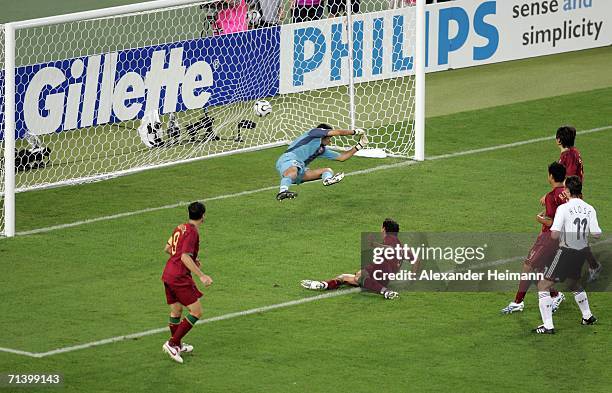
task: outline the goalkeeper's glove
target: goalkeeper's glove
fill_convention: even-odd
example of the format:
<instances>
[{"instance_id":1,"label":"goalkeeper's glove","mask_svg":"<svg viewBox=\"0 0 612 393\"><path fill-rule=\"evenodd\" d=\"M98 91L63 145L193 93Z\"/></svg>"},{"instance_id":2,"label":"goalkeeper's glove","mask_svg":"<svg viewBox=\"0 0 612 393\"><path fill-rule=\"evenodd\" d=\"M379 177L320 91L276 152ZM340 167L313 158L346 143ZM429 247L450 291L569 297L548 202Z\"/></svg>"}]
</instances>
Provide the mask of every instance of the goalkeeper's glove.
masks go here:
<instances>
[{"instance_id":1,"label":"goalkeeper's glove","mask_svg":"<svg viewBox=\"0 0 612 393\"><path fill-rule=\"evenodd\" d=\"M364 133L360 135L362 136L361 137L359 141L355 146L355 149L358 151L366 147L368 143L368 139L365 133Z\"/></svg>"},{"instance_id":2,"label":"goalkeeper's glove","mask_svg":"<svg viewBox=\"0 0 612 393\"><path fill-rule=\"evenodd\" d=\"M352 131L354 131L354 135L364 135L365 133L365 131L364 130L360 128L357 128Z\"/></svg>"}]
</instances>

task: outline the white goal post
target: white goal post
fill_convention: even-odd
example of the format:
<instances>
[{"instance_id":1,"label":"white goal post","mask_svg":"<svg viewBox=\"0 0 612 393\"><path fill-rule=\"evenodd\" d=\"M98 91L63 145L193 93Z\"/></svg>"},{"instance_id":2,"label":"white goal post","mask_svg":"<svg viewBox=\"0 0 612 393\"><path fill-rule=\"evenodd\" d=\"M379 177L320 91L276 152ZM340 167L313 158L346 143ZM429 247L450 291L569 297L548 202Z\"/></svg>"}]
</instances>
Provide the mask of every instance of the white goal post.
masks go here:
<instances>
[{"instance_id":1,"label":"white goal post","mask_svg":"<svg viewBox=\"0 0 612 393\"><path fill-rule=\"evenodd\" d=\"M364 128L369 135L371 149L364 156L392 156L424 160L425 34L425 0L376 0L360 4L360 0L328 0L318 17L302 20L298 10L274 22L261 0L161 0L11 23L0 26L0 236L15 236L15 194L32 190L98 181L136 172L213 157L281 146L322 122L338 128ZM254 102L264 99L272 103L272 113L261 118L253 111ZM344 140L339 149L350 147L356 141ZM279 2L288 9L288 1Z\"/></svg>"}]
</instances>

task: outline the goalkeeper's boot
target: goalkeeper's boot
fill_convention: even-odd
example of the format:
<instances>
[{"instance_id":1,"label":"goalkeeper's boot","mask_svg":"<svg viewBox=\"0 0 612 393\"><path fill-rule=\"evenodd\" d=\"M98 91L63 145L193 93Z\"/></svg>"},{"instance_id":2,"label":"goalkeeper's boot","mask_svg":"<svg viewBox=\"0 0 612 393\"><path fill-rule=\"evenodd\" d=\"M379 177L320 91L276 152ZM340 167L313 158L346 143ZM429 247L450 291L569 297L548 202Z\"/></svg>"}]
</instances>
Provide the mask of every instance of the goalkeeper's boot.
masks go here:
<instances>
[{"instance_id":1,"label":"goalkeeper's boot","mask_svg":"<svg viewBox=\"0 0 612 393\"><path fill-rule=\"evenodd\" d=\"M339 182L343 179L345 175L343 172L340 172L322 181L324 186L329 186L335 184Z\"/></svg>"},{"instance_id":2,"label":"goalkeeper's boot","mask_svg":"<svg viewBox=\"0 0 612 393\"><path fill-rule=\"evenodd\" d=\"M182 343L180 348L180 352L183 353L188 353L192 352L194 348L193 345L188 344L184 343Z\"/></svg>"},{"instance_id":3,"label":"goalkeeper's boot","mask_svg":"<svg viewBox=\"0 0 612 393\"><path fill-rule=\"evenodd\" d=\"M554 328L550 329L548 329L543 325L541 325L531 331L537 334L555 334L555 332Z\"/></svg>"},{"instance_id":4,"label":"goalkeeper's boot","mask_svg":"<svg viewBox=\"0 0 612 393\"><path fill-rule=\"evenodd\" d=\"M323 290L327 289L327 283L322 281L310 280L302 280L301 282L301 286L306 289L313 290Z\"/></svg>"},{"instance_id":5,"label":"goalkeeper's boot","mask_svg":"<svg viewBox=\"0 0 612 393\"><path fill-rule=\"evenodd\" d=\"M552 306L552 312L554 313L558 310L561 303L565 300L565 296L563 293L559 292L558 296L552 298L553 303Z\"/></svg>"},{"instance_id":6,"label":"goalkeeper's boot","mask_svg":"<svg viewBox=\"0 0 612 393\"><path fill-rule=\"evenodd\" d=\"M592 325L596 323L597 322L597 318L593 315L591 315L591 317L587 319L582 318L581 323L583 325Z\"/></svg>"},{"instance_id":7,"label":"goalkeeper's boot","mask_svg":"<svg viewBox=\"0 0 612 393\"><path fill-rule=\"evenodd\" d=\"M298 194L294 192L288 190L284 190L286 191L279 192L276 197L277 201L281 201L285 199L291 199L296 198Z\"/></svg>"},{"instance_id":8,"label":"goalkeeper's boot","mask_svg":"<svg viewBox=\"0 0 612 393\"><path fill-rule=\"evenodd\" d=\"M502 309L501 312L503 314L510 314L514 312L523 311L524 307L524 302L519 303L511 302L508 306Z\"/></svg>"},{"instance_id":9,"label":"goalkeeper's boot","mask_svg":"<svg viewBox=\"0 0 612 393\"><path fill-rule=\"evenodd\" d=\"M383 295L385 299L391 300L395 299L399 297L399 293L394 291L389 290L385 290L387 291L384 291Z\"/></svg>"}]
</instances>

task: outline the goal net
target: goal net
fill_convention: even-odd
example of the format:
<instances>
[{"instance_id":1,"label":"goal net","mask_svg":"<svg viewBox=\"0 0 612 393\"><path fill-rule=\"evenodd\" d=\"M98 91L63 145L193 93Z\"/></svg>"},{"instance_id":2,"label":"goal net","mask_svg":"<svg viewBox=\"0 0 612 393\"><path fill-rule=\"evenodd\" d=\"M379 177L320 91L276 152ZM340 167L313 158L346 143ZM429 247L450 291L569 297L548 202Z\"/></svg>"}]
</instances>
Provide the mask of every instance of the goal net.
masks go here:
<instances>
[{"instance_id":1,"label":"goal net","mask_svg":"<svg viewBox=\"0 0 612 393\"><path fill-rule=\"evenodd\" d=\"M337 128L363 128L368 132L371 147L388 154L411 158L415 153L415 52L416 8L407 3L384 0L350 7L322 7L322 19L295 23L299 15L289 15L274 26L266 9L243 0L187 1L158 0L153 2L8 24L1 29L0 129L2 157L15 155L1 165L0 191L5 202L11 202L6 196L29 190L94 181L154 168L210 157L283 145L321 122ZM13 235L13 213L14 204L0 210L0 234ZM10 83L14 88L14 122L5 122L5 90ZM271 103L273 113L260 118L254 110L254 103L262 98ZM14 40L5 44L5 29L14 30ZM343 139L336 147L349 148L355 141ZM7 58L14 60L14 71L3 69ZM14 132L14 149L5 149Z\"/></svg>"}]
</instances>

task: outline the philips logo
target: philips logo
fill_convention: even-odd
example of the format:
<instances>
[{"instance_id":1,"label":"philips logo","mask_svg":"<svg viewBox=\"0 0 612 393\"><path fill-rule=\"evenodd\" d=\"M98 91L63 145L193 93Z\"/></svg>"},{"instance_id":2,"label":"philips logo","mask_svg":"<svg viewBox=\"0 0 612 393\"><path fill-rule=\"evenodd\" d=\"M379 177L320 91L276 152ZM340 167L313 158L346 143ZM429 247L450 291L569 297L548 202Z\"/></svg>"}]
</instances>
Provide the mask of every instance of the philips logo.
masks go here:
<instances>
[{"instance_id":1,"label":"philips logo","mask_svg":"<svg viewBox=\"0 0 612 393\"><path fill-rule=\"evenodd\" d=\"M163 113L175 112L181 110L202 108L209 101L211 93L205 90L213 85L213 71L207 61L196 61L187 67L184 63L184 47L176 47L169 50L163 49L154 51L136 50L92 56L64 61L59 64L34 67L34 74L31 78L26 74L21 76L27 83L23 100L23 122L28 131L33 134L43 134L135 119L141 117L147 111L156 109Z\"/></svg>"},{"instance_id":2,"label":"philips logo","mask_svg":"<svg viewBox=\"0 0 612 393\"><path fill-rule=\"evenodd\" d=\"M355 15L352 27L352 49L349 44L346 22L344 18L282 26L281 36L288 38L281 40L281 92L295 92L342 85L348 83L349 64L349 50L352 50L353 72L356 82L362 82L404 76L413 71L413 37L415 26L415 22L408 8L389 11Z\"/></svg>"},{"instance_id":3,"label":"philips logo","mask_svg":"<svg viewBox=\"0 0 612 393\"><path fill-rule=\"evenodd\" d=\"M371 76L382 76L384 63L390 63L390 73L396 73L411 70L413 66L413 58L404 54L404 50L406 39L404 32L406 28L404 15L396 15L388 21L385 29L385 18L375 18L370 21L371 26L367 29L370 42L368 56L370 61L364 64L364 21L354 21L353 26L353 67L354 77L358 78L364 76L364 66L372 66L368 70ZM344 24L335 22L331 27L329 38L330 43L328 50L327 40L321 28L314 27L298 28L294 32L293 86L302 86L304 82L304 75L312 72L322 66L324 57L329 49L329 63L326 67L326 73L329 81L338 81L342 79L342 60L348 58L349 50L347 39L343 38ZM306 57L306 47L310 43L314 48L310 55ZM385 47L385 35L392 37L391 44Z\"/></svg>"},{"instance_id":4,"label":"philips logo","mask_svg":"<svg viewBox=\"0 0 612 393\"><path fill-rule=\"evenodd\" d=\"M348 84L349 49L352 51L354 82L359 83L402 77L414 73L414 57L416 38L416 17L414 6L354 15L352 30L352 48L349 48L346 20L341 18L281 26L281 40L280 93L292 93L338 86ZM436 5L428 6L425 12L425 63L427 72L487 63L499 55L500 35L497 1L481 1L471 0L460 6Z\"/></svg>"}]
</instances>

